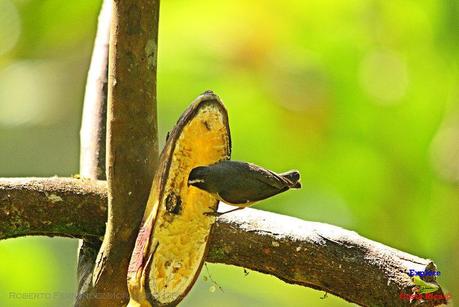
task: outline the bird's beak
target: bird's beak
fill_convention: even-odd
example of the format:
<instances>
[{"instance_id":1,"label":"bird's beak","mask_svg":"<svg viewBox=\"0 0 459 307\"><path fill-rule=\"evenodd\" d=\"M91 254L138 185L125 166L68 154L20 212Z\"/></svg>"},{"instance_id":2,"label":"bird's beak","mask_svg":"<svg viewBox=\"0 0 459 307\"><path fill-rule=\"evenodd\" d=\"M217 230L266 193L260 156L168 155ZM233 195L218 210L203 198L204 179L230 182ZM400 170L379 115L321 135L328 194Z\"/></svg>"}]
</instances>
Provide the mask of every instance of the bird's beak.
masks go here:
<instances>
[{"instance_id":1,"label":"bird's beak","mask_svg":"<svg viewBox=\"0 0 459 307\"><path fill-rule=\"evenodd\" d=\"M196 183L204 183L204 180L202 179L195 179L193 180L188 180L187 183L188 186L192 185Z\"/></svg>"}]
</instances>

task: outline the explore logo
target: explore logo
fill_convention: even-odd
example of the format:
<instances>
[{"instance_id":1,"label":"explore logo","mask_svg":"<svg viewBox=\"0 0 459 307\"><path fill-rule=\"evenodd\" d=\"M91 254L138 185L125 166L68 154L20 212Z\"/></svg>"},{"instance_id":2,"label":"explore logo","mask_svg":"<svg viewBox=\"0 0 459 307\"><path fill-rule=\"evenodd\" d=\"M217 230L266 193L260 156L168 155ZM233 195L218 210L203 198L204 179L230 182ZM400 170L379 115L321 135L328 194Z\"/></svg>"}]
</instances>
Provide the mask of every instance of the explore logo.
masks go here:
<instances>
[{"instance_id":1,"label":"explore logo","mask_svg":"<svg viewBox=\"0 0 459 307\"><path fill-rule=\"evenodd\" d=\"M410 270L408 275L411 276L411 280L413 284L412 291L411 293L400 293L400 300L407 300L411 303L416 300L421 302L422 301L444 301L446 302L452 298L450 293L445 294L441 293L437 294L434 293L441 288L439 286L434 279L434 281L426 281L422 280L420 276L437 276L441 273L434 271L420 271Z\"/></svg>"},{"instance_id":2,"label":"explore logo","mask_svg":"<svg viewBox=\"0 0 459 307\"><path fill-rule=\"evenodd\" d=\"M408 275L412 277L415 276L421 276L419 277L427 276L437 276L441 275L441 272L439 271L432 271L428 270L424 271L415 271L417 270L410 269L408 273Z\"/></svg>"},{"instance_id":3,"label":"explore logo","mask_svg":"<svg viewBox=\"0 0 459 307\"><path fill-rule=\"evenodd\" d=\"M415 300L421 301L422 300L445 300L447 301L451 299L451 293L444 294L424 293L400 293L400 299L404 300L408 300L411 302Z\"/></svg>"}]
</instances>

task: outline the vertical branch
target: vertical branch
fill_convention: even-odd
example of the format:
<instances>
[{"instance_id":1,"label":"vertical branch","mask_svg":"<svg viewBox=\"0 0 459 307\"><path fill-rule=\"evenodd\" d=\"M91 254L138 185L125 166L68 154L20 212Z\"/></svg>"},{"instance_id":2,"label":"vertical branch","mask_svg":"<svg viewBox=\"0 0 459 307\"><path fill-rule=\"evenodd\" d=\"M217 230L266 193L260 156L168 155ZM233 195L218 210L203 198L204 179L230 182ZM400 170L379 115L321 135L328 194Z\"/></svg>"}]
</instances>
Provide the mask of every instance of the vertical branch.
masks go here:
<instances>
[{"instance_id":1,"label":"vertical branch","mask_svg":"<svg viewBox=\"0 0 459 307\"><path fill-rule=\"evenodd\" d=\"M87 178L105 180L106 176L105 172L106 136L107 88L109 35L112 5L111 0L104 0L99 15L97 31L86 84L82 122L80 134L81 140L80 165L80 176Z\"/></svg>"},{"instance_id":2,"label":"vertical branch","mask_svg":"<svg viewBox=\"0 0 459 307\"><path fill-rule=\"evenodd\" d=\"M81 145L80 160L80 173L81 177L88 178L95 180L105 180L106 129L108 60L109 35L111 16L111 9L112 5L111 0L104 0L99 14L97 31L86 84L82 122L80 134ZM78 297L77 295L75 306L79 306L84 303L84 299L91 288L92 274L95 265L95 261L101 244L100 240L95 238L92 240L79 240L79 246L78 267L77 271L78 283Z\"/></svg>"},{"instance_id":3,"label":"vertical branch","mask_svg":"<svg viewBox=\"0 0 459 307\"><path fill-rule=\"evenodd\" d=\"M147 200L158 158L157 124L156 117L156 70L159 0L136 0L128 1L114 0L110 36L107 118L107 153L106 158L108 189L108 217L107 226L103 242L97 258L93 276L94 289L88 299L90 306L123 306L128 300L126 280L128 264Z\"/></svg>"}]
</instances>

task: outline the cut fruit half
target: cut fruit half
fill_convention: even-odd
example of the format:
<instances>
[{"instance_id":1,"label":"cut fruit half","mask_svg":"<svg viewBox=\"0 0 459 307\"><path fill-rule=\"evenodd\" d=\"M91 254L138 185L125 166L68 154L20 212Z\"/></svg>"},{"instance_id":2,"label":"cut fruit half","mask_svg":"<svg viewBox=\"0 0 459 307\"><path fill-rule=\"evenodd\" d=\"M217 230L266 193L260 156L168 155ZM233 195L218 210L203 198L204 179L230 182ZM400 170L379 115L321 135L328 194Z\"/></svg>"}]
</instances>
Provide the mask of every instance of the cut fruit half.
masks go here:
<instances>
[{"instance_id":1,"label":"cut fruit half","mask_svg":"<svg viewBox=\"0 0 459 307\"><path fill-rule=\"evenodd\" d=\"M188 176L191 170L197 166L208 165L231 158L231 142L227 111L219 98L211 92L206 92L197 98L183 114L171 133L161 154L159 166L153 182L147 206L128 270L128 287L130 295L129 306L175 306L182 300L191 288L199 274L207 253L209 236L216 219L215 215L218 205L218 200L210 194L187 184Z\"/></svg>"}]
</instances>

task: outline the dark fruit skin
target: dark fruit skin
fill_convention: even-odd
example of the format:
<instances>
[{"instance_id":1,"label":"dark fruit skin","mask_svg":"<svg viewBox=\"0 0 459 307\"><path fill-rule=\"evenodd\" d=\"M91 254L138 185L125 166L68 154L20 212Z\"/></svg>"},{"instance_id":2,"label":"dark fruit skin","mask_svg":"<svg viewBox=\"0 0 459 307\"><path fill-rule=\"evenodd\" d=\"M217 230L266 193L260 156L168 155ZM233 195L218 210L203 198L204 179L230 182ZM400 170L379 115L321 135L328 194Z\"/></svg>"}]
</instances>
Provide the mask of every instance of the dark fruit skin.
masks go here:
<instances>
[{"instance_id":1,"label":"dark fruit skin","mask_svg":"<svg viewBox=\"0 0 459 307\"><path fill-rule=\"evenodd\" d=\"M188 185L190 185L206 191L214 195L223 202L241 207L249 206L255 202L265 199L293 188L297 189L301 187L299 172L295 170L284 173L278 174L254 164L240 161L222 161L212 165L195 167L190 173L188 179Z\"/></svg>"}]
</instances>

